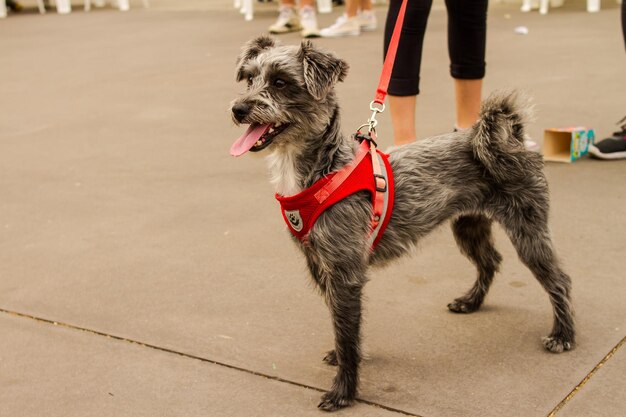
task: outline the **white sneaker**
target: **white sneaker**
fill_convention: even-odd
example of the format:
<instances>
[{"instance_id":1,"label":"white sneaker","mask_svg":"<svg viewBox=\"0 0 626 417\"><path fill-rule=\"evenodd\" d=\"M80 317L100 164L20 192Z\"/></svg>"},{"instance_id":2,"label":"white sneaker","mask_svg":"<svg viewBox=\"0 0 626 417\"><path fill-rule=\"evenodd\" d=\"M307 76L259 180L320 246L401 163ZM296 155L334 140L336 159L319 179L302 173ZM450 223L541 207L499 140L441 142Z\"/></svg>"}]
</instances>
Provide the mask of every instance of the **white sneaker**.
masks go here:
<instances>
[{"instance_id":1,"label":"white sneaker","mask_svg":"<svg viewBox=\"0 0 626 417\"><path fill-rule=\"evenodd\" d=\"M302 37L306 38L310 38L321 37L320 32L318 28L315 9L310 6L305 6L300 9L300 23L302 27Z\"/></svg>"},{"instance_id":2,"label":"white sneaker","mask_svg":"<svg viewBox=\"0 0 626 417\"><path fill-rule=\"evenodd\" d=\"M277 20L273 25L269 27L269 32L273 34L279 34L297 31L302 29L300 22L300 20L292 7L286 6L279 6L279 16Z\"/></svg>"},{"instance_id":3,"label":"white sneaker","mask_svg":"<svg viewBox=\"0 0 626 417\"><path fill-rule=\"evenodd\" d=\"M338 18L334 24L327 28L321 30L321 35L324 37L333 37L356 36L360 35L360 21L358 16L350 18L345 14L344 14Z\"/></svg>"},{"instance_id":4,"label":"white sneaker","mask_svg":"<svg viewBox=\"0 0 626 417\"><path fill-rule=\"evenodd\" d=\"M376 30L377 26L377 21L375 13L371 10L366 10L359 12L358 17L359 22L361 31L372 31Z\"/></svg>"}]
</instances>

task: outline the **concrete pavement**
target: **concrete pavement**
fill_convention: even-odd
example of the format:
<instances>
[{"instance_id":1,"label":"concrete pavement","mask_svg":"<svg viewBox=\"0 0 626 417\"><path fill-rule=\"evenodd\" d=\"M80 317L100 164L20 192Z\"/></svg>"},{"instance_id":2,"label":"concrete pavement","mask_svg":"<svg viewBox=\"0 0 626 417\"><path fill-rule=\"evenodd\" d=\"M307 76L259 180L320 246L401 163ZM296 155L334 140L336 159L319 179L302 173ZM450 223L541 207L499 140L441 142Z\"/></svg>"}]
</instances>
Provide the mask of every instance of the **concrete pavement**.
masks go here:
<instances>
[{"instance_id":1,"label":"concrete pavement","mask_svg":"<svg viewBox=\"0 0 626 417\"><path fill-rule=\"evenodd\" d=\"M65 16L28 14L0 20L0 353L0 416L315 416L320 390L329 388L334 372L320 361L332 344L329 316L321 299L310 288L303 260L287 236L261 157L230 158L227 148L242 132L230 123L228 104L241 88L234 82L233 63L242 43L265 30L275 17L269 5L259 6L256 20L248 22L220 1L209 10L134 9L126 14L109 9ZM552 324L548 299L498 228L495 242L506 260L480 313L464 316L451 315L444 306L472 284L475 270L458 251L447 226L426 239L415 256L373 272L367 290L364 336L369 359L364 361L359 405L336 414L350 416L547 416L626 416L623 340L626 333L626 223L624 219L626 161L602 162L585 159L570 165L546 164L552 197L551 226L562 263L573 279L579 336L577 349L558 356L543 351L540 341ZM587 14L579 1L545 15L519 13L516 6L494 5L490 8L486 89L517 88L527 89L537 102L537 118L529 132L540 141L542 128L578 124L595 127L599 138L610 134L626 108L623 49L617 7L609 4L598 14ZM444 10L434 9L430 19L423 63L423 89L418 106L419 136L428 136L452 129L452 85L448 77ZM362 123L378 77L382 39L380 30L357 38L315 41L350 62L350 76L338 87L346 133ZM383 113L379 131L384 147L391 144L390 116ZM321 25L332 23L338 12L320 17ZM529 35L515 35L514 27L527 25ZM295 33L280 38L287 43L300 42ZM378 18L383 21L385 8L378 7Z\"/></svg>"}]
</instances>

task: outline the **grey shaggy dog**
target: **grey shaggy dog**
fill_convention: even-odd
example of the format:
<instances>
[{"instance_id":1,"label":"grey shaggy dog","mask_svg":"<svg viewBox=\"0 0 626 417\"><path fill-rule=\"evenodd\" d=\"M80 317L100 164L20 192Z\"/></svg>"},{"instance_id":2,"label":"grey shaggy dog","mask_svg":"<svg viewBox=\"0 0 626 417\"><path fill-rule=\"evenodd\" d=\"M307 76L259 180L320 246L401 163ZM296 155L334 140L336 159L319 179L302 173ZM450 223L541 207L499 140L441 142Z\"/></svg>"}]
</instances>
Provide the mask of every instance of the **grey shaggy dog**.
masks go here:
<instances>
[{"instance_id":1,"label":"grey shaggy dog","mask_svg":"<svg viewBox=\"0 0 626 417\"><path fill-rule=\"evenodd\" d=\"M421 238L449 219L458 247L478 269L477 281L469 291L449 304L447 308L456 313L471 313L480 307L502 259L494 245L490 227L494 220L501 224L511 240L521 260L531 271L548 294L553 307L554 319L552 331L542 342L550 352L562 352L573 348L575 334L570 301L570 278L559 266L548 228L549 193L541 156L523 148L524 124L529 115L529 105L514 93L496 93L483 102L479 121L470 129L431 138L391 149L389 158L395 177L395 205L387 228L375 251L370 250L369 236L372 207L368 192L353 194L326 210L318 219L304 243L294 238L306 258L311 275L330 309L335 335L335 346L323 359L327 363L338 367L331 389L322 396L319 408L330 411L348 406L355 400L361 359L360 334L363 289L369 267L382 265L410 251ZM333 85L346 77L348 66L346 62L306 41L299 46L280 46L268 37L259 37L245 44L237 63L237 81L246 80L249 88L232 105L233 120L238 124L270 124L274 127L252 145L251 152L267 148L271 180L280 195L294 195L328 174L341 168L354 158L357 143L341 133L339 110Z\"/></svg>"}]
</instances>

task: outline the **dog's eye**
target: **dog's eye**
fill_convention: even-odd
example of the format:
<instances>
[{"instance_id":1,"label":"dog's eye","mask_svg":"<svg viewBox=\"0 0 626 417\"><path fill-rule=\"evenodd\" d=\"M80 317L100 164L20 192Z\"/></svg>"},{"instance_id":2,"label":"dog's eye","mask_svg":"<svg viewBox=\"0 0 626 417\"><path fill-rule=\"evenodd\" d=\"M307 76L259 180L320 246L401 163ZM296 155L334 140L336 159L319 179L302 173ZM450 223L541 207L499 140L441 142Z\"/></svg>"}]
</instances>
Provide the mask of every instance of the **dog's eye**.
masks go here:
<instances>
[{"instance_id":1,"label":"dog's eye","mask_svg":"<svg viewBox=\"0 0 626 417\"><path fill-rule=\"evenodd\" d=\"M251 86L253 82L253 78L255 78L251 75L250 74L247 78L247 85L250 86Z\"/></svg>"},{"instance_id":2,"label":"dog's eye","mask_svg":"<svg viewBox=\"0 0 626 417\"><path fill-rule=\"evenodd\" d=\"M278 78L274 80L274 86L280 89L280 88L284 88L287 84L283 79Z\"/></svg>"}]
</instances>

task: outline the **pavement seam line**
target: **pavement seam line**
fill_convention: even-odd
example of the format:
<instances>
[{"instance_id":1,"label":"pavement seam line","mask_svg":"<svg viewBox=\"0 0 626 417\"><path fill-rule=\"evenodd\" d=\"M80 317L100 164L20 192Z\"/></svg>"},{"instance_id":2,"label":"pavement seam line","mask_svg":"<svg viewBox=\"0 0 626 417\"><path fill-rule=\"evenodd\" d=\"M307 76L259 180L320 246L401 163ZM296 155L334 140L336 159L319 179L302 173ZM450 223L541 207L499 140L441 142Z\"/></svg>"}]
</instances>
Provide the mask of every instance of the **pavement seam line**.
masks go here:
<instances>
[{"instance_id":1,"label":"pavement seam line","mask_svg":"<svg viewBox=\"0 0 626 417\"><path fill-rule=\"evenodd\" d=\"M0 306L0 313L33 320L42 323L58 326L120 341L171 354L177 355L237 371L302 388L309 389L323 393L327 392L324 389L294 381L237 366L191 354L142 342L132 339L70 324L14 311L5 309ZM364 399L358 398L354 401L374 407L397 413L411 417L425 417L419 415Z\"/></svg>"},{"instance_id":2,"label":"pavement seam line","mask_svg":"<svg viewBox=\"0 0 626 417\"><path fill-rule=\"evenodd\" d=\"M609 352L581 381L553 410L549 413L547 417L554 417L582 388L605 363L626 343L626 337L624 337Z\"/></svg>"}]
</instances>

